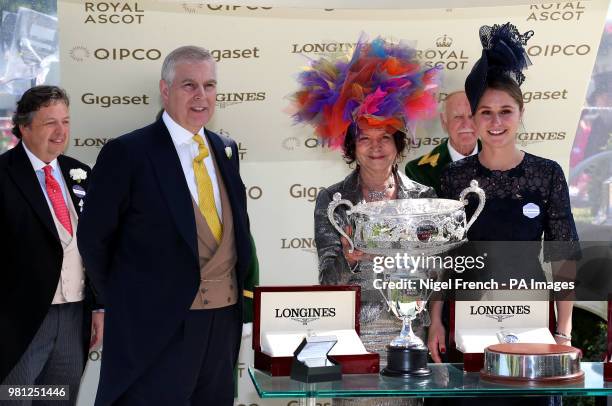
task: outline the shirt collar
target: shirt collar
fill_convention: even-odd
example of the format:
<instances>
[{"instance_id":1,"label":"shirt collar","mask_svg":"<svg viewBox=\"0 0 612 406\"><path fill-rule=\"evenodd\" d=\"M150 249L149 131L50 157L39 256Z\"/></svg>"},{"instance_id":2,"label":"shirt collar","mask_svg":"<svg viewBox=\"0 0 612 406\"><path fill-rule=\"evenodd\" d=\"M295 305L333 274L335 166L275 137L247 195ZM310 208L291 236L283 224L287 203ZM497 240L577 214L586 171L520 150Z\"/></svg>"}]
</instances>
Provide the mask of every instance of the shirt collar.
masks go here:
<instances>
[{"instance_id":1,"label":"shirt collar","mask_svg":"<svg viewBox=\"0 0 612 406\"><path fill-rule=\"evenodd\" d=\"M449 151L449 153L453 162L456 161L466 158L467 156L471 156L477 154L478 152L478 141L476 144L473 150L469 155L465 156L454 149L452 145L451 146L450 137L447 142L447 146Z\"/></svg>"},{"instance_id":2,"label":"shirt collar","mask_svg":"<svg viewBox=\"0 0 612 406\"><path fill-rule=\"evenodd\" d=\"M168 113L165 110L162 115L162 119L168 130L173 141L176 146L187 144L195 143L192 138L193 138L194 134L184 128L174 121ZM204 131L203 126L198 132L202 137L207 147L208 145Z\"/></svg>"},{"instance_id":3,"label":"shirt collar","mask_svg":"<svg viewBox=\"0 0 612 406\"><path fill-rule=\"evenodd\" d=\"M27 148L26 144L22 140L22 144L27 155L35 171L43 170L44 166L50 165L55 172L58 168L58 162L56 158L48 164L42 161Z\"/></svg>"}]
</instances>

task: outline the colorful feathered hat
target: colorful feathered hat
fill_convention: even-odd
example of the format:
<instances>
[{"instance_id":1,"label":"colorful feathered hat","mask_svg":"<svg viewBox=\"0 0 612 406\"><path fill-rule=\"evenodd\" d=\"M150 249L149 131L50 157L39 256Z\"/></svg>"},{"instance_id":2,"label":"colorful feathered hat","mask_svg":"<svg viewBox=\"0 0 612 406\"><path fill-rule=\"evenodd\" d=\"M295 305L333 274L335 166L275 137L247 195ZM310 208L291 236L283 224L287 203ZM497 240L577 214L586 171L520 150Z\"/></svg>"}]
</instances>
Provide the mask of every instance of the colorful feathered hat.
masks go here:
<instances>
[{"instance_id":1,"label":"colorful feathered hat","mask_svg":"<svg viewBox=\"0 0 612 406\"><path fill-rule=\"evenodd\" d=\"M310 66L300 74L298 80L300 88L293 96L294 107L297 111L293 116L296 122L309 124L314 126L319 137L329 140L329 145L333 147L342 147L348 127L352 124L391 128L414 134L416 122L434 116L436 109L435 92L438 86L439 68L424 69L416 58L416 51L403 43L393 44L379 37L371 42L361 38L356 45L350 59L346 56L333 60L322 58L311 61Z\"/></svg>"},{"instance_id":2,"label":"colorful feathered hat","mask_svg":"<svg viewBox=\"0 0 612 406\"><path fill-rule=\"evenodd\" d=\"M481 57L475 64L465 82L465 89L473 115L479 102L486 89L488 80L493 77L503 75L513 80L520 86L526 78L522 72L532 63L523 47L535 32L530 30L521 35L516 27L508 22L502 25L482 26L479 31L480 40L483 48Z\"/></svg>"}]
</instances>

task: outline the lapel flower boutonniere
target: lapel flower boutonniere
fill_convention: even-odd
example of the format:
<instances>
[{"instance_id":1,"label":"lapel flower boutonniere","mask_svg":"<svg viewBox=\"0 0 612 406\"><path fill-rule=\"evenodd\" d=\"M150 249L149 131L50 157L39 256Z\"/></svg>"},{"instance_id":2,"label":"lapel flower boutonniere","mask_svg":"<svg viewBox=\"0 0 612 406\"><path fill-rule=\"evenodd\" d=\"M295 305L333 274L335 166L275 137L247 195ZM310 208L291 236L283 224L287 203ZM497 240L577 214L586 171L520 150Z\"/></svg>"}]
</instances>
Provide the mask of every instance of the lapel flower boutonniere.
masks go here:
<instances>
[{"instance_id":1,"label":"lapel flower boutonniere","mask_svg":"<svg viewBox=\"0 0 612 406\"><path fill-rule=\"evenodd\" d=\"M78 168L76 169L71 169L69 172L71 179L78 183L79 183L87 178L87 172L82 169Z\"/></svg>"},{"instance_id":2,"label":"lapel flower boutonniere","mask_svg":"<svg viewBox=\"0 0 612 406\"><path fill-rule=\"evenodd\" d=\"M225 152L228 159L231 159L232 157L232 148L228 146L229 147L225 147Z\"/></svg>"}]
</instances>

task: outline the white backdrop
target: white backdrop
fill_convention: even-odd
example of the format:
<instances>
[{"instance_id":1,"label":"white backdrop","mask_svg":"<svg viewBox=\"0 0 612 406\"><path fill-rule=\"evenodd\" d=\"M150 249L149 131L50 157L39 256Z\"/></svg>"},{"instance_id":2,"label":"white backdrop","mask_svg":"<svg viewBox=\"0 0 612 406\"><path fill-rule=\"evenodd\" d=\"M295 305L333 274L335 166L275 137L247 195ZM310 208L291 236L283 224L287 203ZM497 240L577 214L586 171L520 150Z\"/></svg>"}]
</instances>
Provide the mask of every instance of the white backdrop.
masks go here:
<instances>
[{"instance_id":1,"label":"white backdrop","mask_svg":"<svg viewBox=\"0 0 612 406\"><path fill-rule=\"evenodd\" d=\"M341 180L349 171L339 153L318 142L309 127L294 126L286 112L289 95L296 90L296 77L309 58L350 52L361 32L390 39L413 41L423 63L445 67L441 95L463 87L464 79L481 52L477 29L482 25L511 21L521 32L532 29L536 32L526 48L534 64L526 71L524 128L517 139L525 151L557 160L567 171L570 150L597 50L609 0L597 0L495 7L391 10L304 9L167 1L95 1L59 0L61 83L71 94L72 138L68 154L93 165L101 146L108 140L151 122L160 108L158 85L161 63L170 50L190 43L208 48L218 60L218 86L217 109L209 129L227 134L239 142L241 150L241 173L248 188L251 223L259 254L262 285L295 284L313 284L317 282L317 262L313 238L313 208L317 190ZM429 150L444 137L438 122L434 121L420 127L406 159L411 159ZM91 404L97 380L98 355L92 354L79 405ZM238 404L275 404L258 400L245 373L240 382ZM241 358L242 368L253 361L249 343L244 342ZM275 403L286 405L287 400Z\"/></svg>"}]
</instances>

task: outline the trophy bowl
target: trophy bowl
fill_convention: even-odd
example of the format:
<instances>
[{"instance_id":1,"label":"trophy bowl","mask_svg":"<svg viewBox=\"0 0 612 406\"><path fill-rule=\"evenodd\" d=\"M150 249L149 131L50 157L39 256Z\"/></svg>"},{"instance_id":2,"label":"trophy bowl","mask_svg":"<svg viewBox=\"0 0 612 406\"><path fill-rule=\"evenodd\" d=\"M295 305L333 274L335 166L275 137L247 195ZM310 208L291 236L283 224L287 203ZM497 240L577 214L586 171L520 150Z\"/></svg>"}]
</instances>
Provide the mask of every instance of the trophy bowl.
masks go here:
<instances>
[{"instance_id":1,"label":"trophy bowl","mask_svg":"<svg viewBox=\"0 0 612 406\"><path fill-rule=\"evenodd\" d=\"M469 187L461 191L460 200L427 198L403 199L362 203L355 205L341 197L340 193L334 194L333 200L328 207L328 218L337 231L349 241L351 252L355 249L374 255L394 255L398 253L419 253L434 255L451 249L465 242L465 235L483 209L485 202L485 194L476 181L472 180ZM352 238L340 227L334 216L335 209L341 205L348 206L347 215L353 231ZM466 215L464 207L467 203L465 196L469 193L476 193L479 198L479 204L471 219L466 224Z\"/></svg>"}]
</instances>

